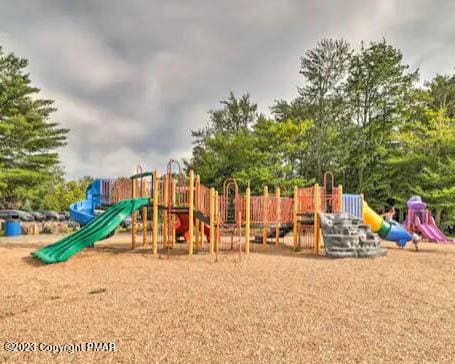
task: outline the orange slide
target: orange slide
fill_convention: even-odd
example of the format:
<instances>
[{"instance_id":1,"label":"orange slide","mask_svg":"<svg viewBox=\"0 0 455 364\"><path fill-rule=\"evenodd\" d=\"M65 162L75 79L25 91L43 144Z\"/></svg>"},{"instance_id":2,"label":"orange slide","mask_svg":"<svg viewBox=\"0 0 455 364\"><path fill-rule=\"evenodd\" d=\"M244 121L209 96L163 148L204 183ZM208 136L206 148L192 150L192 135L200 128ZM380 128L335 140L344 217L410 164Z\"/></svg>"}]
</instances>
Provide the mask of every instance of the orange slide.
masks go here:
<instances>
[{"instance_id":1,"label":"orange slide","mask_svg":"<svg viewBox=\"0 0 455 364\"><path fill-rule=\"evenodd\" d=\"M175 229L176 229L176 233L177 237L182 236L186 239L184 240L189 240L189 218L188 213L177 213L176 215L177 217ZM204 225L204 235L206 236L207 240L208 242L210 238L210 228L206 225Z\"/></svg>"}]
</instances>

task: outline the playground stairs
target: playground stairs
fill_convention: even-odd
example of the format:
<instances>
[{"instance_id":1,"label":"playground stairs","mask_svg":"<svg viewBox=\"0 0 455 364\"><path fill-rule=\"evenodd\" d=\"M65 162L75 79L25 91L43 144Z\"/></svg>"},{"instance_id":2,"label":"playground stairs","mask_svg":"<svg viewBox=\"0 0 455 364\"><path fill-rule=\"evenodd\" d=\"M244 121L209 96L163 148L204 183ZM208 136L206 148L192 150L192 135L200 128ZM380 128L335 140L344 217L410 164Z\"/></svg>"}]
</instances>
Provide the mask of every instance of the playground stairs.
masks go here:
<instances>
[{"instance_id":1,"label":"playground stairs","mask_svg":"<svg viewBox=\"0 0 455 364\"><path fill-rule=\"evenodd\" d=\"M363 224L362 220L346 213L320 213L320 218L325 250L327 256L336 258L353 257L372 257L385 256L387 252L386 249L380 247L380 240L378 235L373 233L369 225Z\"/></svg>"}]
</instances>

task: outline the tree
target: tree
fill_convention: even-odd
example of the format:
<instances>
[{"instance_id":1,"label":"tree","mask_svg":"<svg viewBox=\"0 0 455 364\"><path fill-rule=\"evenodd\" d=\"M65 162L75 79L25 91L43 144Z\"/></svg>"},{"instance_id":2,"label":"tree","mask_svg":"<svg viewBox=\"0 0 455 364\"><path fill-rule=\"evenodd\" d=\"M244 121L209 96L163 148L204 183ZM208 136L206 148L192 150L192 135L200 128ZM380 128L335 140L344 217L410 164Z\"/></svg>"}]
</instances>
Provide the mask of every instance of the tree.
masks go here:
<instances>
[{"instance_id":1,"label":"tree","mask_svg":"<svg viewBox=\"0 0 455 364\"><path fill-rule=\"evenodd\" d=\"M296 101L300 106L300 110L306 110L307 115L301 115L302 119L312 119L313 123L310 133L310 137L313 142L310 146L306 159L311 160L314 168L309 172L319 180L327 169L337 169L338 151L336 142L339 137L339 133L346 121L342 96L342 92L352 52L348 43L343 40L323 39L314 49L308 50L301 59L301 68L299 73L304 76L305 81L304 86L298 89L299 96Z\"/></svg>"},{"instance_id":2,"label":"tree","mask_svg":"<svg viewBox=\"0 0 455 364\"><path fill-rule=\"evenodd\" d=\"M410 194L420 193L435 209L437 221L455 221L455 206L452 202L455 170L453 148L455 144L453 137L455 105L455 76L439 75L423 88L415 87L419 78L418 70L412 70L404 63L401 51L385 41L362 43L360 48L352 50L344 40L325 39L301 56L300 74L305 78L296 97L290 101L279 99L271 108L274 119L269 119L257 114L256 105L251 103L248 95L239 100L231 93L227 101L222 102L223 108L210 112L208 127L192 133L195 140L191 163L204 181L218 188L226 177L233 176L243 185L250 183L253 192L260 192L265 184L291 187L321 181L323 172L329 170L339 176L346 192L363 193L374 208L382 208L388 200L394 199L403 206Z\"/></svg>"},{"instance_id":3,"label":"tree","mask_svg":"<svg viewBox=\"0 0 455 364\"><path fill-rule=\"evenodd\" d=\"M428 88L428 92L429 98L428 107L434 110L444 109L447 117L451 118L455 118L455 74L451 76L447 75L438 75L430 82L426 82L425 84Z\"/></svg>"},{"instance_id":4,"label":"tree","mask_svg":"<svg viewBox=\"0 0 455 364\"><path fill-rule=\"evenodd\" d=\"M56 122L50 121L50 116L55 110L52 100L40 99L38 95L40 90L32 85L29 74L25 70L28 64L26 59L16 57L13 53L5 54L0 46L0 190L1 197L0 204L7 205L13 205L32 194L44 184L52 178L53 171L59 162L56 149L65 144L67 129L60 128Z\"/></svg>"},{"instance_id":5,"label":"tree","mask_svg":"<svg viewBox=\"0 0 455 364\"><path fill-rule=\"evenodd\" d=\"M67 210L70 205L75 202L85 199L85 192L88 186L92 180L90 177L85 177L78 180L74 180L66 182L62 180L58 183L52 186L49 190L44 196L41 208L58 211L63 211Z\"/></svg>"},{"instance_id":6,"label":"tree","mask_svg":"<svg viewBox=\"0 0 455 364\"><path fill-rule=\"evenodd\" d=\"M340 131L349 120L345 112L346 108L343 99L343 87L346 79L349 62L352 52L348 43L343 40L324 39L318 43L316 47L307 51L301 58L300 74L304 77L303 86L298 88L298 96L290 102L283 100L276 101L271 109L276 121L297 120L313 120L307 136L312 142L308 144L308 148L302 150L299 159L305 162L305 168L299 169L299 174L306 179L316 178L320 183L324 171L342 172L343 149L342 144L343 140Z\"/></svg>"},{"instance_id":7,"label":"tree","mask_svg":"<svg viewBox=\"0 0 455 364\"><path fill-rule=\"evenodd\" d=\"M393 146L392 133L406 123L413 105L413 96L414 84L418 79L418 71L408 72L409 66L402 63L402 55L400 51L383 41L379 42L371 42L367 48L362 44L360 51L353 55L350 62L349 73L345 87L345 95L352 123L345 131L349 136L345 138L350 142L347 146L349 157L346 161L349 165L349 173L353 178L348 185L350 189L364 192L375 198L377 202L384 201L390 193L389 183L384 177L384 163Z\"/></svg>"},{"instance_id":8,"label":"tree","mask_svg":"<svg viewBox=\"0 0 455 364\"><path fill-rule=\"evenodd\" d=\"M304 165L303 155L308 148L308 131L312 125L311 121L290 119L279 121L271 120L257 114L257 105L251 102L248 93L239 100L231 93L228 101L223 101L223 108L219 110L213 110L209 112L210 117L207 127L192 134L195 141L192 160L187 165L192 167L201 177L201 182L220 189L225 179L229 177L236 178L240 186L245 187L249 184L254 192L259 193L264 185L279 185L284 187L288 186L291 191L294 184L299 185L306 184L300 173Z\"/></svg>"},{"instance_id":9,"label":"tree","mask_svg":"<svg viewBox=\"0 0 455 364\"><path fill-rule=\"evenodd\" d=\"M210 186L221 187L225 178L233 176L236 171L247 167L248 161L245 157L250 147L249 143L251 131L259 116L257 113L257 104L251 102L249 94L242 95L238 100L232 92L230 92L228 99L219 102L224 106L220 109L209 111L209 119L206 127L192 132L193 142L193 150L191 162L186 162L187 167L191 167L199 173L202 182Z\"/></svg>"},{"instance_id":10,"label":"tree","mask_svg":"<svg viewBox=\"0 0 455 364\"><path fill-rule=\"evenodd\" d=\"M449 118L443 108L439 110L426 110L424 119L413 121L399 132L399 136L402 146L395 157L391 161L394 165L397 174L409 171L407 175L409 191L407 197L411 194L418 194L428 203L430 208L434 209L436 222L440 223L443 212L452 213L455 209L455 119Z\"/></svg>"},{"instance_id":11,"label":"tree","mask_svg":"<svg viewBox=\"0 0 455 364\"><path fill-rule=\"evenodd\" d=\"M261 117L255 126L252 134L247 156L249 163L248 168L238 171L234 175L243 185L249 182L254 192L261 193L263 185L277 185L287 189L288 193L292 193L294 186L303 186L309 183L303 178L301 171L305 169L306 162L302 157L309 148L309 131L312 126L312 121L308 120L302 121L289 119L281 122Z\"/></svg>"}]
</instances>

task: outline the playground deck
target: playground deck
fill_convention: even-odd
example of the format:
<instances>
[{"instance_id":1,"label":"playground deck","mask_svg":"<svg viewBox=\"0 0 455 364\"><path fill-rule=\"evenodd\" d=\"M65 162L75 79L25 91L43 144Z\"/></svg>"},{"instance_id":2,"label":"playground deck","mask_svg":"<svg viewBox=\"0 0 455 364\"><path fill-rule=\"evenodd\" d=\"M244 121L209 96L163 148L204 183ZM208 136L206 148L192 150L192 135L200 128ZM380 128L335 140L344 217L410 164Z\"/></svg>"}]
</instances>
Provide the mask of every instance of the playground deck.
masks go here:
<instances>
[{"instance_id":1,"label":"playground deck","mask_svg":"<svg viewBox=\"0 0 455 364\"><path fill-rule=\"evenodd\" d=\"M311 252L294 253L283 247L263 247L252 243L256 252L248 257L222 253L217 264L208 252L187 257L187 247L181 245L181 255L173 254L170 258L153 256L149 249L130 250L130 234L119 234L83 251L64 263L47 266L30 256L30 251L58 239L54 236L32 236L15 239L0 238L0 253L2 260L0 267L0 342L11 341L42 342L58 344L91 341L116 341L116 353L64 353L60 354L36 353L10 353L0 350L0 362L48 362L51 358L55 362L131 362L135 361L200 363L205 362L379 362L450 362L455 355L453 332L455 332L455 248L451 246L421 243L421 252L416 253L411 247L401 250L390 244L387 258L334 260L316 256Z\"/></svg>"}]
</instances>

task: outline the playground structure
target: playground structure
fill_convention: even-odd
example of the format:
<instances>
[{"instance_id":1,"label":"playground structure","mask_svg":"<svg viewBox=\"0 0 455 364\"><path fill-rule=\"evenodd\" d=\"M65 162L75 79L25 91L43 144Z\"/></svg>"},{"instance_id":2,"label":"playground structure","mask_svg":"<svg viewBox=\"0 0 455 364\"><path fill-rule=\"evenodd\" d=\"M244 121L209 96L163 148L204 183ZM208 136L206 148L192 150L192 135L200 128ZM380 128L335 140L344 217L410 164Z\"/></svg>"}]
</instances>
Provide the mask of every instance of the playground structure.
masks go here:
<instances>
[{"instance_id":1,"label":"playground structure","mask_svg":"<svg viewBox=\"0 0 455 364\"><path fill-rule=\"evenodd\" d=\"M64 261L74 254L100 240L110 237L125 218L132 215L131 234L131 248L150 247L152 254L170 253L179 241L186 241L188 254L205 251L216 256L222 247L249 255L252 248L251 242L261 243L264 247L272 244L276 246L285 243L284 236L292 231L292 244L294 250L310 249L317 255L321 254L323 242L320 223L359 225L362 221L383 238L394 241L402 248L412 237L400 224L385 220L369 208L361 195L343 194L342 185L335 186L333 173L325 172L322 186L294 187L292 194L286 193L282 194L279 186L275 186L273 193L265 186L261 195L252 195L249 185L242 194L235 179L229 178L224 182L222 194L202 184L199 177L191 169L186 177L177 161L170 160L162 177L157 171L145 171L139 165L134 175L128 178L106 179L97 179L88 187L85 200L70 205L71 217L84 226L80 231L31 254L47 263ZM374 256L379 245L370 238L368 243L361 237L353 238L357 233L348 233L339 239L333 239L334 229L321 229L332 237L332 250L325 249L326 254L337 250L337 244L351 250L352 240L361 248L370 243L368 256ZM349 219L331 217L325 218L325 214L343 214L349 214ZM97 216L96 209L107 208L105 212ZM366 231L361 225L359 230L362 234ZM142 239L137 236L140 231Z\"/></svg>"},{"instance_id":2,"label":"playground structure","mask_svg":"<svg viewBox=\"0 0 455 364\"><path fill-rule=\"evenodd\" d=\"M132 215L131 238L131 248L150 246L153 254L158 254L159 248L170 251L182 237L187 243L187 254L192 255L195 249L201 250L207 242L209 254L217 253L220 249L222 236L230 236L230 248L249 255L251 248L252 234L259 233L264 246L271 242L278 246L282 237L292 230L294 247L313 249L316 254L320 254L321 236L320 238L318 213L322 211L336 212L341 210L342 187L333 187L333 175L325 174L323 189L318 185L302 188L295 187L292 196L282 196L280 188L275 186L273 195L269 195L268 187L264 187L263 195L252 195L249 186L242 195L236 181L230 178L225 181L222 195L213 188L209 188L200 183L200 178L191 171L185 177L177 161L170 160L165 173L161 177L157 171L145 171L138 165L135 175L128 178L108 179L97 179L87 188L86 199L75 203L70 206L71 217L85 226L80 231L31 254L47 263L63 261L84 248L112 235L120 223L128 216ZM96 217L96 209L107 207L107 211ZM138 243L139 226L142 233L142 243ZM327 175L332 178L331 186L326 184Z\"/></svg>"},{"instance_id":3,"label":"playground structure","mask_svg":"<svg viewBox=\"0 0 455 364\"><path fill-rule=\"evenodd\" d=\"M440 243L453 243L454 241L448 238L437 226L431 212L427 208L427 204L423 202L419 196L413 196L407 201L408 213L404 224L409 232L421 234L428 241Z\"/></svg>"}]
</instances>

